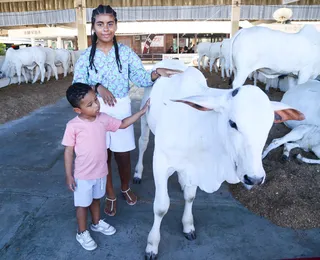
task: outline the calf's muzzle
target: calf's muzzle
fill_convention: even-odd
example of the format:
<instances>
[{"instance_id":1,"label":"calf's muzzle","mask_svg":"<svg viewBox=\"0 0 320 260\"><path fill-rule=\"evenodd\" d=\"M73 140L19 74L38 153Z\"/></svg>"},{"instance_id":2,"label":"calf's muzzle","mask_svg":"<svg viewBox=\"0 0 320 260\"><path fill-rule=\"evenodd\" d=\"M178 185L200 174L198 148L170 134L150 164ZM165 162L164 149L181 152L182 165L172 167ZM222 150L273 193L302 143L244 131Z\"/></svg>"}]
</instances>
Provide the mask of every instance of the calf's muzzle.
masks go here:
<instances>
[{"instance_id":1,"label":"calf's muzzle","mask_svg":"<svg viewBox=\"0 0 320 260\"><path fill-rule=\"evenodd\" d=\"M251 177L247 176L249 175L244 175L244 183L248 185L259 185L263 183L264 179L264 177L257 178Z\"/></svg>"}]
</instances>

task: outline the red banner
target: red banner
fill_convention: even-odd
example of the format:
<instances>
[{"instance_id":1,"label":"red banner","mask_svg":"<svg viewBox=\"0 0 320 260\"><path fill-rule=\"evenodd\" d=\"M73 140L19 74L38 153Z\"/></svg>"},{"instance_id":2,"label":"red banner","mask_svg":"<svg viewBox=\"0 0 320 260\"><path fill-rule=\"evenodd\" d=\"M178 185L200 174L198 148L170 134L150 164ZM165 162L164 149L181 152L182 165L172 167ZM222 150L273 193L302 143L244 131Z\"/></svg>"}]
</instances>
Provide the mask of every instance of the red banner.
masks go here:
<instances>
[{"instance_id":1,"label":"red banner","mask_svg":"<svg viewBox=\"0 0 320 260\"><path fill-rule=\"evenodd\" d=\"M144 45L143 54L148 53L149 53L149 49L151 44L153 40L156 35L154 34L149 34L146 40Z\"/></svg>"}]
</instances>

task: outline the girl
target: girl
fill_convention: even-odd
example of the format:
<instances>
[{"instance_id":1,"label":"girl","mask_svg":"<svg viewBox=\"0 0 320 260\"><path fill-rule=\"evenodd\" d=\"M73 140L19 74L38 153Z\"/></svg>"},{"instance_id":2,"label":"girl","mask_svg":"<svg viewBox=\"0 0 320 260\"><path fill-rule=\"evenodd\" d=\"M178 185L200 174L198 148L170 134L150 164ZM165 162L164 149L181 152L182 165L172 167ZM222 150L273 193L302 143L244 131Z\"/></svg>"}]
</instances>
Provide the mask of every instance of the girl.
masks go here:
<instances>
[{"instance_id":1,"label":"girl","mask_svg":"<svg viewBox=\"0 0 320 260\"><path fill-rule=\"evenodd\" d=\"M117 14L110 6L100 5L92 11L92 46L87 49L80 57L75 66L73 83L80 82L93 86L99 97L101 105L101 112L104 112L118 119L122 119L131 115L131 108L130 99L128 95L129 91L129 79L137 86L144 87L148 87L152 86L155 80L161 76L168 77L179 72L179 71L160 68L151 72L145 70L140 59L129 47L117 42L115 34L117 27ZM131 172L130 155L130 151L135 149L134 131L132 125L126 129L122 129L114 133L107 132L108 162L109 173L107 179L105 213L110 216L116 215L116 196L113 187L111 169L111 160L113 151L118 168L121 182L121 192L129 205L135 205L137 201L137 197L132 191L129 186Z\"/></svg>"}]
</instances>

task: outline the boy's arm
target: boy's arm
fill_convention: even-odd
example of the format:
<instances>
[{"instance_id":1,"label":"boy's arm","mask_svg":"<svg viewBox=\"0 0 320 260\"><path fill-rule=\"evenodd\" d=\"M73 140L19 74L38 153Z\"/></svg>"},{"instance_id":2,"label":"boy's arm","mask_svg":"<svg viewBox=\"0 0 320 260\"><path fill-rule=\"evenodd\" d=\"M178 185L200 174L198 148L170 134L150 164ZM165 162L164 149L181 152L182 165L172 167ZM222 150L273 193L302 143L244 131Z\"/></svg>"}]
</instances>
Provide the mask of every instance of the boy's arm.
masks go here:
<instances>
[{"instance_id":1,"label":"boy's arm","mask_svg":"<svg viewBox=\"0 0 320 260\"><path fill-rule=\"evenodd\" d=\"M145 114L147 110L150 103L150 100L148 100L142 109L138 112L129 117L123 119L121 124L119 128L119 129L123 129L126 128L131 125L138 120L141 116Z\"/></svg>"},{"instance_id":2,"label":"boy's arm","mask_svg":"<svg viewBox=\"0 0 320 260\"><path fill-rule=\"evenodd\" d=\"M73 175L72 167L73 165L73 161L74 147L72 146L66 146L65 148L64 157L66 176L66 182L68 186L68 189L72 190L70 191L75 191L76 185Z\"/></svg>"}]
</instances>

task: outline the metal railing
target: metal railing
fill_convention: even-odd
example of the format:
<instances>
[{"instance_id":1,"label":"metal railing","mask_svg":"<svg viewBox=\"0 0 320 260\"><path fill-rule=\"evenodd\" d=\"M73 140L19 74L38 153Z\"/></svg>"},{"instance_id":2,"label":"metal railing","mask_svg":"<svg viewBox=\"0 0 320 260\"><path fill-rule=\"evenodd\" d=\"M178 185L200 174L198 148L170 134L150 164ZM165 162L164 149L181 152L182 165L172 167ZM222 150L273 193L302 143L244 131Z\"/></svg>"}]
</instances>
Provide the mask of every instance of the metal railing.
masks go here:
<instances>
[{"instance_id":1,"label":"metal railing","mask_svg":"<svg viewBox=\"0 0 320 260\"><path fill-rule=\"evenodd\" d=\"M138 55L141 59L143 61L150 62L161 61L162 59L162 54L160 53L156 53L158 54L138 54Z\"/></svg>"}]
</instances>

